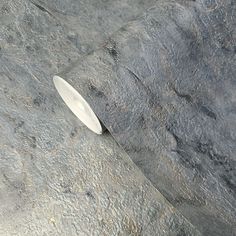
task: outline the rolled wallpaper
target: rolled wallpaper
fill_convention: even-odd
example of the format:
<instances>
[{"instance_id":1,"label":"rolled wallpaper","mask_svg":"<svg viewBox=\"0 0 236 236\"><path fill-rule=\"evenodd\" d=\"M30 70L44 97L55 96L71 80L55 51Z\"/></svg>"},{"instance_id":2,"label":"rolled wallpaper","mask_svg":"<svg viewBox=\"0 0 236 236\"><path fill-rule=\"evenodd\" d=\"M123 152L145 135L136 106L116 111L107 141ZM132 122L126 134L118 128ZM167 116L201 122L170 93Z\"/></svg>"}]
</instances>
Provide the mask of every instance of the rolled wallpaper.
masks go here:
<instances>
[{"instance_id":1,"label":"rolled wallpaper","mask_svg":"<svg viewBox=\"0 0 236 236\"><path fill-rule=\"evenodd\" d=\"M236 155L236 7L235 1L223 0L187 1L181 4L174 1L158 1L157 5L147 11L141 16L130 22L112 35L99 49L76 62L61 73L54 77L54 82L63 99L74 113L93 131L100 134L106 128L114 138L157 189L194 225L206 235L232 235L235 229L236 209L236 175L235 171Z\"/></svg>"}]
</instances>

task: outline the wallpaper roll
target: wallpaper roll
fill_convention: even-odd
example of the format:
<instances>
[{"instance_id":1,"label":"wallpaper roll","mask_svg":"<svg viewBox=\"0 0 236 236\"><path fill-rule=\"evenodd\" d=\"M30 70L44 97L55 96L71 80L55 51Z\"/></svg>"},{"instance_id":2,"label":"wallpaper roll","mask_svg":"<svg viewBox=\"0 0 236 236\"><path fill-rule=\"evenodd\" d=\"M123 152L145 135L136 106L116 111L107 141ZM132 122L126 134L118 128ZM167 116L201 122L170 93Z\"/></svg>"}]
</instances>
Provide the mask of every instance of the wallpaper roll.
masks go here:
<instances>
[{"instance_id":1,"label":"wallpaper roll","mask_svg":"<svg viewBox=\"0 0 236 236\"><path fill-rule=\"evenodd\" d=\"M236 146L236 47L235 37L236 33L236 1L222 0L215 1L205 0L196 0L180 4L173 1L162 1L135 20L130 22L112 35L106 43L98 50L77 61L54 79L56 83L60 78L68 82L83 98L85 102L79 105L81 109L89 111L85 117L95 133L102 133L103 129L99 121L106 127L114 138L153 184L179 211L206 235L233 235L235 229L236 209L236 176L235 172ZM66 94L73 104L74 94L70 92Z\"/></svg>"}]
</instances>

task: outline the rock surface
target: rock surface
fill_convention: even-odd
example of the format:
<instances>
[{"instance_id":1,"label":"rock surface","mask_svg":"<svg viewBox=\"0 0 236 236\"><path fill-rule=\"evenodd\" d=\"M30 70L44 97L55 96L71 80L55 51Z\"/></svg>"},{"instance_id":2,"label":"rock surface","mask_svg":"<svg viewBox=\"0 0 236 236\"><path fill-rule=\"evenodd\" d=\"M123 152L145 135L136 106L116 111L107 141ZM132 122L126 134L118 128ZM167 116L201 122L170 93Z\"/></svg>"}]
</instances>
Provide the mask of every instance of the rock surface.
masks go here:
<instances>
[{"instance_id":1,"label":"rock surface","mask_svg":"<svg viewBox=\"0 0 236 236\"><path fill-rule=\"evenodd\" d=\"M154 1L115 0L109 1L96 0L86 1L64 0L37 1L19 0L15 1L3 0L0 4L0 99L1 103L0 112L0 236L17 235L145 235L200 235L198 231L166 201L163 197L142 174L108 134L98 137L82 126L61 101L52 84L52 76L72 61L96 48L110 33L116 30L125 22L136 17L143 9L150 6Z\"/></svg>"}]
</instances>

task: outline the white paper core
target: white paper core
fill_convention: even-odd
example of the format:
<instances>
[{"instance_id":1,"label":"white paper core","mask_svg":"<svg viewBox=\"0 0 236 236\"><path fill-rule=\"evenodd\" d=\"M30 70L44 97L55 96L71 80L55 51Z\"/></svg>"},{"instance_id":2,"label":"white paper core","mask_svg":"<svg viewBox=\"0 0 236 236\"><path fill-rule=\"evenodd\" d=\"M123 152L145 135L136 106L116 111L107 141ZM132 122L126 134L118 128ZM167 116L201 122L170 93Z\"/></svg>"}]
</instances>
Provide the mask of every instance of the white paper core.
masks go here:
<instances>
[{"instance_id":1,"label":"white paper core","mask_svg":"<svg viewBox=\"0 0 236 236\"><path fill-rule=\"evenodd\" d=\"M97 117L93 111L90 106L85 100L70 84L60 77L58 76L54 76L53 79L54 84L58 92L64 101L70 109L87 127L94 132L98 134L102 134L102 127Z\"/></svg>"}]
</instances>

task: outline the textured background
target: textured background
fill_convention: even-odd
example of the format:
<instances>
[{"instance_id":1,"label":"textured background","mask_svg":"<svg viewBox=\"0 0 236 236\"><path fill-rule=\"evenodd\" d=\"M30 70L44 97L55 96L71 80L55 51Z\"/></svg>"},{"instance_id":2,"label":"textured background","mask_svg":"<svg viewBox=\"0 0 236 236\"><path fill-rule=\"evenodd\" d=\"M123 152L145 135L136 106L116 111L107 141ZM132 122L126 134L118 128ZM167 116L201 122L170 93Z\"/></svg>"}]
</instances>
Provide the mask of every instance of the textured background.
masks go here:
<instances>
[{"instance_id":1,"label":"textured background","mask_svg":"<svg viewBox=\"0 0 236 236\"><path fill-rule=\"evenodd\" d=\"M24 0L1 0L0 5L0 122L0 235L149 235L195 235L199 234L160 194L141 173L130 160L128 156L120 149L108 133L98 137L83 127L79 121L70 113L57 94L52 84L52 76L77 58L89 52L95 48L112 32L116 30L124 23L133 18L156 1L114 0L89 0L85 1L67 0L34 1Z\"/></svg>"}]
</instances>

